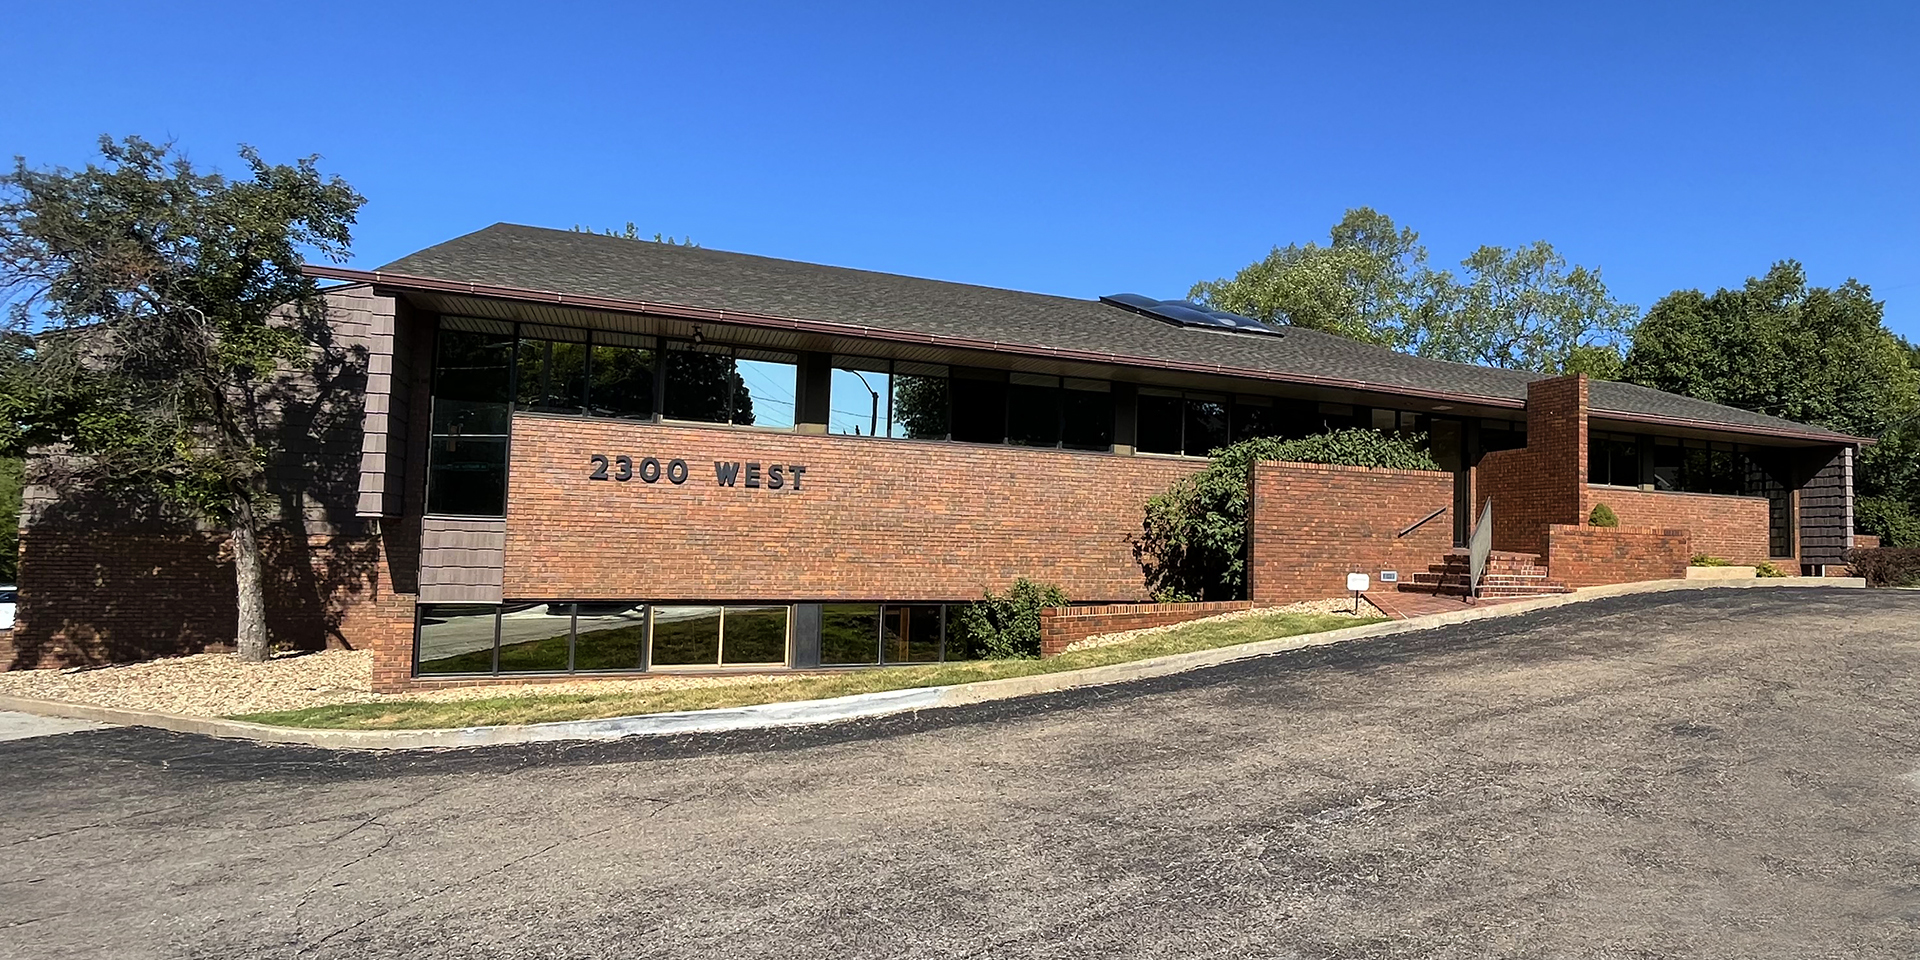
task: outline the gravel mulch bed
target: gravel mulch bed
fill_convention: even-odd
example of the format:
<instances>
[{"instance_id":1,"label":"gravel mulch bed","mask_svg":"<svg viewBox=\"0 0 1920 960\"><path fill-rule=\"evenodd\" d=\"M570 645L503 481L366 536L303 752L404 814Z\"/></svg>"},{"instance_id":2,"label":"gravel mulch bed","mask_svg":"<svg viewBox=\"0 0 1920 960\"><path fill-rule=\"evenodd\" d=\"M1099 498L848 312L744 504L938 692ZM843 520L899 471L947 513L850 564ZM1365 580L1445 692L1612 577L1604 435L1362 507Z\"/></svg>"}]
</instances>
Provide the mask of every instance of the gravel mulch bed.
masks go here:
<instances>
[{"instance_id":1,"label":"gravel mulch bed","mask_svg":"<svg viewBox=\"0 0 1920 960\"><path fill-rule=\"evenodd\" d=\"M1317 613L1362 618L1374 618L1387 616L1363 598L1359 603L1358 614L1354 614L1355 604L1351 597L1299 602L1283 606L1257 608L1227 613L1166 626L1146 628L1090 637L1069 645L1063 653L1115 645L1199 623L1216 622L1289 613Z\"/></svg>"},{"instance_id":2,"label":"gravel mulch bed","mask_svg":"<svg viewBox=\"0 0 1920 960\"><path fill-rule=\"evenodd\" d=\"M330 651L278 657L261 664L244 663L230 654L204 654L119 666L70 671L58 669L0 672L0 695L194 716L216 716L297 709L334 704L408 700L448 701L573 693L605 693L783 681L796 678L762 675L687 677L665 675L619 680L579 680L517 684L492 684L395 694L374 694L370 688L372 657L368 651Z\"/></svg>"}]
</instances>

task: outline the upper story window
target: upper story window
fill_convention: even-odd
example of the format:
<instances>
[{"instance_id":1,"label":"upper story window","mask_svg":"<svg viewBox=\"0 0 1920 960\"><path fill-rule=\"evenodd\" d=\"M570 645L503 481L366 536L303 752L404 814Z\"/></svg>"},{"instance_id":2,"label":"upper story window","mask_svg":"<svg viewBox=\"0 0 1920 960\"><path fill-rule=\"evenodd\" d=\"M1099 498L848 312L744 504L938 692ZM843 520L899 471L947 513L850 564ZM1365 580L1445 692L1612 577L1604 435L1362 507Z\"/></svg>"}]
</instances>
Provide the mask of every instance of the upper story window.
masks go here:
<instances>
[{"instance_id":1,"label":"upper story window","mask_svg":"<svg viewBox=\"0 0 1920 960\"><path fill-rule=\"evenodd\" d=\"M792 354L720 345L668 342L665 357L663 417L668 420L788 428L794 427L796 410L797 358Z\"/></svg>"},{"instance_id":2,"label":"upper story window","mask_svg":"<svg viewBox=\"0 0 1920 960\"><path fill-rule=\"evenodd\" d=\"M1112 449L1115 412L1111 382L844 356L833 357L828 432L839 435L878 436L1093 450Z\"/></svg>"},{"instance_id":3,"label":"upper story window","mask_svg":"<svg viewBox=\"0 0 1920 960\"><path fill-rule=\"evenodd\" d=\"M507 489L506 466L516 364L515 341L511 325L492 321L459 319L443 322L437 338L432 401L426 511L437 514L503 516Z\"/></svg>"},{"instance_id":4,"label":"upper story window","mask_svg":"<svg viewBox=\"0 0 1920 960\"><path fill-rule=\"evenodd\" d=\"M1480 448L1483 454L1504 450L1525 448L1527 444L1527 425L1525 421L1511 421L1491 419L1481 419L1480 424Z\"/></svg>"},{"instance_id":5,"label":"upper story window","mask_svg":"<svg viewBox=\"0 0 1920 960\"><path fill-rule=\"evenodd\" d=\"M945 440L949 438L949 368L941 365L835 355L829 383L828 433L839 435L874 436L913 439Z\"/></svg>"},{"instance_id":6,"label":"upper story window","mask_svg":"<svg viewBox=\"0 0 1920 960\"><path fill-rule=\"evenodd\" d=\"M1643 476L1639 438L1633 435L1596 432L1589 433L1589 447L1588 482L1594 484L1637 487L1641 485Z\"/></svg>"},{"instance_id":7,"label":"upper story window","mask_svg":"<svg viewBox=\"0 0 1920 960\"><path fill-rule=\"evenodd\" d=\"M1748 493L1750 489L1750 475L1757 472L1746 452L1733 443L1664 437L1654 437L1652 447L1654 487L1659 490L1736 495Z\"/></svg>"}]
</instances>

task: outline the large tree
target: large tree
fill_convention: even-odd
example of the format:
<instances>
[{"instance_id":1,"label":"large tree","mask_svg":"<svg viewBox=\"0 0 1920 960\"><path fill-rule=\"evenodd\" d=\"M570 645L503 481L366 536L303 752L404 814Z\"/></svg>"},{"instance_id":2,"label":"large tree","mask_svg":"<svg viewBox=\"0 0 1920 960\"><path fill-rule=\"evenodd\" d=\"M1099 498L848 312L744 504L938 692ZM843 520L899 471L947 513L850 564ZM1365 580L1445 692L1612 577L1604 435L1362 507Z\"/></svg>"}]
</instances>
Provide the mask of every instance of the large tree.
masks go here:
<instances>
[{"instance_id":1,"label":"large tree","mask_svg":"<svg viewBox=\"0 0 1920 960\"><path fill-rule=\"evenodd\" d=\"M1625 361L1624 378L1651 387L1881 440L1861 456L1859 529L1886 536L1893 545L1920 536L1914 517L1920 507L1920 371L1913 348L1883 326L1883 308L1866 285L1850 280L1835 288L1810 287L1799 263L1785 260L1737 290L1677 291L1655 303L1637 329Z\"/></svg>"},{"instance_id":2,"label":"large tree","mask_svg":"<svg viewBox=\"0 0 1920 960\"><path fill-rule=\"evenodd\" d=\"M199 171L173 147L132 138L100 141L101 160L81 170L31 168L23 158L0 181L0 293L9 301L5 454L33 447L58 451L75 481L163 504L168 513L218 523L230 533L239 613L235 637L240 657L261 661L268 653L259 508L269 495L263 477L275 390L286 370L307 364L326 336L326 310L315 283L300 272L307 252L344 262L361 197L337 177L322 177L312 156L289 165L268 165L248 146L239 151L248 173L244 180Z\"/></svg>"},{"instance_id":3,"label":"large tree","mask_svg":"<svg viewBox=\"0 0 1920 960\"><path fill-rule=\"evenodd\" d=\"M1612 298L1597 270L1569 264L1549 243L1540 241L1510 250L1484 245L1462 261L1458 279L1450 272L1431 272L1421 280L1417 351L1421 356L1496 367L1558 373L1576 370L1602 376L1614 372L1608 358L1617 356L1617 346L1636 319L1637 309Z\"/></svg>"},{"instance_id":4,"label":"large tree","mask_svg":"<svg viewBox=\"0 0 1920 960\"><path fill-rule=\"evenodd\" d=\"M1233 277L1196 283L1188 295L1196 301L1268 322L1321 330L1398 349L1407 349L1415 339L1413 299L1419 278L1425 273L1426 250L1412 229L1398 227L1390 217L1365 207L1350 209L1332 229L1326 246L1311 242L1274 248L1266 257L1241 269Z\"/></svg>"},{"instance_id":5,"label":"large tree","mask_svg":"<svg viewBox=\"0 0 1920 960\"><path fill-rule=\"evenodd\" d=\"M1230 277L1195 284L1189 296L1210 305L1274 323L1317 329L1437 359L1547 372L1579 372L1610 378L1618 375L1619 346L1637 311L1611 297L1597 270L1571 265L1545 241L1517 248L1481 247L1461 263L1459 273L1429 268L1428 254L1415 231L1370 208L1353 208L1331 229L1329 243L1282 246Z\"/></svg>"}]
</instances>

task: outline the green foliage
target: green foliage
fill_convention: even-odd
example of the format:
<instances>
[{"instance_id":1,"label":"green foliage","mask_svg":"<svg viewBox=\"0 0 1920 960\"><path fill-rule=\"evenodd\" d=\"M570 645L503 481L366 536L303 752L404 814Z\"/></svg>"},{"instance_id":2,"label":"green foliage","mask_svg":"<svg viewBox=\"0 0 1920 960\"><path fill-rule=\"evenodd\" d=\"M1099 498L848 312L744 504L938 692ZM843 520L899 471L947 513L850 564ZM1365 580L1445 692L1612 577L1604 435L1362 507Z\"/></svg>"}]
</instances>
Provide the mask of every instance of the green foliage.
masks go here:
<instances>
[{"instance_id":1,"label":"green foliage","mask_svg":"<svg viewBox=\"0 0 1920 960\"><path fill-rule=\"evenodd\" d=\"M1211 464L1148 500L1142 531L1132 544L1151 594L1197 600L1238 600L1244 593L1249 481L1253 464L1262 461L1287 461L1410 470L1439 470L1427 449L1425 435L1391 435L1372 430L1349 429L1296 439L1258 438L1213 451Z\"/></svg>"},{"instance_id":2,"label":"green foliage","mask_svg":"<svg viewBox=\"0 0 1920 960\"><path fill-rule=\"evenodd\" d=\"M10 303L6 364L8 453L59 443L88 459L99 481L146 488L195 513L224 519L238 499L251 497L265 458L253 431L263 391L282 364L300 362L325 334L324 308L313 280L302 275L303 249L344 261L359 197L339 179L322 179L310 157L292 166L266 164L250 147L240 150L252 178L240 181L198 171L173 149L131 137L121 143L101 139L103 162L80 171L32 169L22 160L0 182L0 291Z\"/></svg>"},{"instance_id":3,"label":"green foliage","mask_svg":"<svg viewBox=\"0 0 1920 960\"><path fill-rule=\"evenodd\" d=\"M1057 586L1019 578L1003 596L986 589L982 599L960 608L959 623L967 644L969 657L992 659L1036 659L1041 653L1040 611L1047 607L1066 607L1069 602L1067 595Z\"/></svg>"},{"instance_id":4,"label":"green foliage","mask_svg":"<svg viewBox=\"0 0 1920 960\"><path fill-rule=\"evenodd\" d=\"M1427 252L1412 229L1395 226L1391 218L1365 207L1350 210L1331 230L1331 243L1281 246L1231 277L1195 284L1189 296L1212 306L1277 323L1325 331L1438 359L1552 373L1583 372L1598 378L1617 379L1621 356L1619 344L1636 318L1636 309L1611 297L1597 270L1571 265L1544 240L1510 250L1485 245L1461 262L1459 273L1429 269Z\"/></svg>"},{"instance_id":5,"label":"green foliage","mask_svg":"<svg viewBox=\"0 0 1920 960\"><path fill-rule=\"evenodd\" d=\"M1589 525L1596 527L1614 528L1619 526L1618 518L1612 509L1604 503L1597 504L1590 513L1588 520Z\"/></svg>"},{"instance_id":6,"label":"green foliage","mask_svg":"<svg viewBox=\"0 0 1920 960\"><path fill-rule=\"evenodd\" d=\"M174 148L134 138L99 141L103 162L79 170L30 168L23 158L0 181L0 296L9 306L0 349L0 385L5 387L0 453L18 455L33 447L62 447L71 455L61 463L74 482L160 501L180 514L222 522L235 532L234 549L239 617L236 643L244 658L265 659L264 591L258 565L256 503L265 498L262 423L272 416L283 370L316 369L316 356L331 359L325 303L314 281L301 272L308 252L344 262L361 197L338 178L322 178L312 156L289 165L267 165L251 147L240 148L248 179L199 172Z\"/></svg>"},{"instance_id":7,"label":"green foliage","mask_svg":"<svg viewBox=\"0 0 1920 960\"><path fill-rule=\"evenodd\" d=\"M1836 288L1810 287L1800 263L1783 260L1738 290L1720 289L1709 296L1697 290L1676 291L1657 302L1637 329L1625 362L1624 379L1651 387L1881 440L1861 453L1858 482L1862 505L1855 524L1858 531L1882 535L1890 545L1920 542L1913 516L1920 512L1920 352L1883 326L1883 306L1865 285L1851 279Z\"/></svg>"},{"instance_id":8,"label":"green foliage","mask_svg":"<svg viewBox=\"0 0 1920 960\"><path fill-rule=\"evenodd\" d=\"M1389 217L1364 207L1352 209L1332 228L1329 246L1312 243L1274 248L1267 257L1240 270L1234 277L1196 283L1188 294L1197 301L1268 322L1325 331L1403 350L1413 342L1415 332L1410 323L1416 278L1424 271L1426 252L1414 230L1397 227Z\"/></svg>"},{"instance_id":9,"label":"green foliage","mask_svg":"<svg viewBox=\"0 0 1920 960\"><path fill-rule=\"evenodd\" d=\"M1779 578L1788 576L1789 574L1771 561L1764 561L1756 565L1756 576L1763 578Z\"/></svg>"},{"instance_id":10,"label":"green foliage","mask_svg":"<svg viewBox=\"0 0 1920 960\"><path fill-rule=\"evenodd\" d=\"M17 583L18 537L17 518L22 506L22 495L24 483L23 460L17 457L0 457L0 583Z\"/></svg>"},{"instance_id":11,"label":"green foliage","mask_svg":"<svg viewBox=\"0 0 1920 960\"><path fill-rule=\"evenodd\" d=\"M1693 566L1714 567L1731 566L1728 560L1703 553L1693 555L1689 564Z\"/></svg>"},{"instance_id":12,"label":"green foliage","mask_svg":"<svg viewBox=\"0 0 1920 960\"><path fill-rule=\"evenodd\" d=\"M601 230L600 233L605 236L638 241L648 240L638 230L634 222L630 221L625 224L624 231L617 232L610 228ZM683 246L698 249L699 245L688 237L679 239L656 232L651 239L651 242ZM577 233L593 233L592 228L584 228L576 223L570 230Z\"/></svg>"},{"instance_id":13,"label":"green foliage","mask_svg":"<svg viewBox=\"0 0 1920 960\"><path fill-rule=\"evenodd\" d=\"M947 382L942 377L896 374L893 379L892 416L895 424L903 430L905 437L912 439L946 439L949 430L948 415Z\"/></svg>"},{"instance_id":14,"label":"green foliage","mask_svg":"<svg viewBox=\"0 0 1920 960\"><path fill-rule=\"evenodd\" d=\"M1421 337L1417 351L1422 356L1451 361L1542 372L1565 372L1572 363L1594 367L1634 323L1636 309L1612 299L1597 270L1572 266L1545 240L1511 250L1483 245L1461 263L1462 279L1456 280L1449 271L1431 275L1422 283L1428 293L1422 305Z\"/></svg>"},{"instance_id":15,"label":"green foliage","mask_svg":"<svg viewBox=\"0 0 1920 960\"><path fill-rule=\"evenodd\" d=\"M1907 346L1882 326L1882 308L1866 286L1851 280L1837 288L1808 287L1801 265L1785 260L1737 290L1722 289L1709 296L1697 290L1677 291L1656 302L1635 332L1624 370L1627 380L1650 387L1860 435L1877 436L1914 412L1920 374L1909 361Z\"/></svg>"},{"instance_id":16,"label":"green foliage","mask_svg":"<svg viewBox=\"0 0 1920 960\"><path fill-rule=\"evenodd\" d=\"M1913 504L1887 496L1857 498L1855 504L1855 522L1857 531L1878 536L1883 547L1920 547L1920 513Z\"/></svg>"},{"instance_id":17,"label":"green foliage","mask_svg":"<svg viewBox=\"0 0 1920 960\"><path fill-rule=\"evenodd\" d=\"M1920 587L1920 548L1858 548L1847 551L1846 558L1851 575L1864 578L1870 587Z\"/></svg>"}]
</instances>

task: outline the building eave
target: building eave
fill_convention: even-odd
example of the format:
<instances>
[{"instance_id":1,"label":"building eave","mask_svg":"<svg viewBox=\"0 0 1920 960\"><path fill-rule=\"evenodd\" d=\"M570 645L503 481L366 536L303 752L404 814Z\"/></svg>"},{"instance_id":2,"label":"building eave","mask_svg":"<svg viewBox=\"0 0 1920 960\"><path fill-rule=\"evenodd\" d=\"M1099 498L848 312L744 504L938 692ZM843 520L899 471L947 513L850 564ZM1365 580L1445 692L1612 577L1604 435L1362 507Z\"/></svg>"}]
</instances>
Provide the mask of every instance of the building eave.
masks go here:
<instances>
[{"instance_id":1,"label":"building eave","mask_svg":"<svg viewBox=\"0 0 1920 960\"><path fill-rule=\"evenodd\" d=\"M375 271L310 264L302 268L306 276L371 285L392 290L461 295L527 303L559 305L614 313L656 316L686 321L788 330L796 332L1009 354L1054 360L1105 364L1258 380L1517 410L1525 409L1524 399L1428 389L1418 387L1215 364L1199 363L1117 353L1044 347L1031 344L912 332L872 326L728 310L675 303L621 299ZM1874 441L1815 429L1789 430L1623 411L1595 410L1594 414L1618 421L1813 442L1866 445Z\"/></svg>"}]
</instances>

